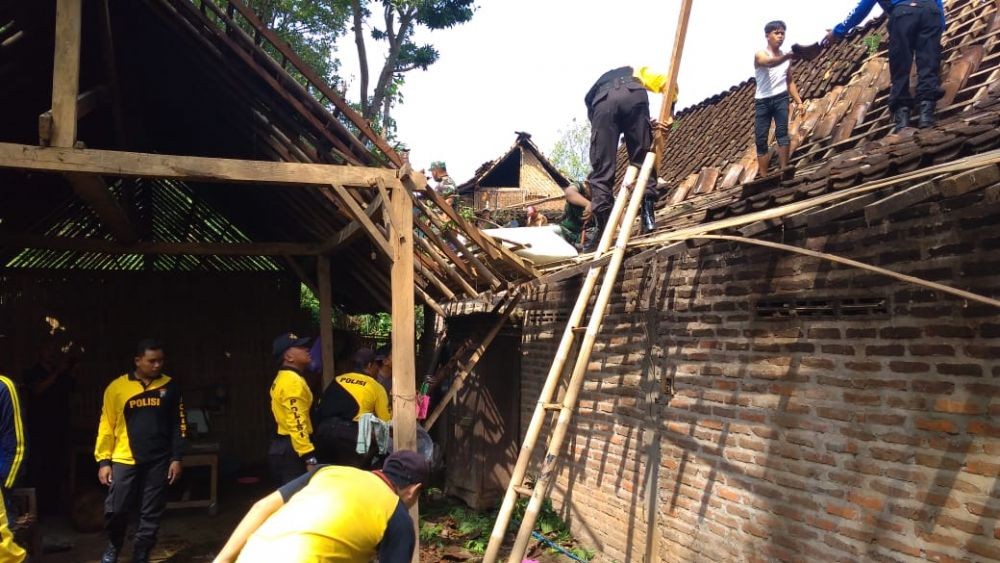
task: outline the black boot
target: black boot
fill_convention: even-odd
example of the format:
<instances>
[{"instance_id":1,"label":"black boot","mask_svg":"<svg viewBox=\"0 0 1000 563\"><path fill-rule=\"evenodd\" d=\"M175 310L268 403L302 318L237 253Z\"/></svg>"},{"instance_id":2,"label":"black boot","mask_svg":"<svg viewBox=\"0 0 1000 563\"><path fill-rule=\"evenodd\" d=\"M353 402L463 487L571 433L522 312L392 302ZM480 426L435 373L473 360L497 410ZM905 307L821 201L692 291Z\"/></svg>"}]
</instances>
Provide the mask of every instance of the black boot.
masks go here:
<instances>
[{"instance_id":1,"label":"black boot","mask_svg":"<svg viewBox=\"0 0 1000 563\"><path fill-rule=\"evenodd\" d=\"M133 552L132 563L149 563L149 554L152 547L146 546L135 545Z\"/></svg>"},{"instance_id":2,"label":"black boot","mask_svg":"<svg viewBox=\"0 0 1000 563\"><path fill-rule=\"evenodd\" d=\"M593 213L593 219L595 226L591 233L592 236L586 240L582 248L582 252L587 253L595 252L598 246L609 218L610 212Z\"/></svg>"},{"instance_id":3,"label":"black boot","mask_svg":"<svg viewBox=\"0 0 1000 563\"><path fill-rule=\"evenodd\" d=\"M101 558L100 563L117 563L119 551L119 548L114 545L115 544L109 542L107 547Z\"/></svg>"},{"instance_id":4,"label":"black boot","mask_svg":"<svg viewBox=\"0 0 1000 563\"><path fill-rule=\"evenodd\" d=\"M656 229L655 216L655 200L651 199L644 199L642 206L641 213L640 234L644 235L649 233Z\"/></svg>"},{"instance_id":5,"label":"black boot","mask_svg":"<svg viewBox=\"0 0 1000 563\"><path fill-rule=\"evenodd\" d=\"M919 128L926 128L933 127L936 122L935 115L936 103L932 101L920 101Z\"/></svg>"},{"instance_id":6,"label":"black boot","mask_svg":"<svg viewBox=\"0 0 1000 563\"><path fill-rule=\"evenodd\" d=\"M899 107L894 113L894 121L895 125L892 133L899 133L901 130L910 126L910 107Z\"/></svg>"}]
</instances>

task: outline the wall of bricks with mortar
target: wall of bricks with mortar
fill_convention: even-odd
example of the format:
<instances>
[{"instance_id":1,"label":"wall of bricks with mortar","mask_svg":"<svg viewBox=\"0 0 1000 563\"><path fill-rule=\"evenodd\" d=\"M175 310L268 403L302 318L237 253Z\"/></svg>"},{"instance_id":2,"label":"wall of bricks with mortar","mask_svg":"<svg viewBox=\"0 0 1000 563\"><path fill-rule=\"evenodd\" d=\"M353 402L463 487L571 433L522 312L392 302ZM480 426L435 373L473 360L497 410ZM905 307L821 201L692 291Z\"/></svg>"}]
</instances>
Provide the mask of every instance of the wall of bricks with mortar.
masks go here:
<instances>
[{"instance_id":1,"label":"wall of bricks with mortar","mask_svg":"<svg viewBox=\"0 0 1000 563\"><path fill-rule=\"evenodd\" d=\"M597 344L553 496L579 538L600 550L603 561L641 561L646 550L648 519L647 486L656 490L656 548L662 561L868 560L903 561L1000 560L1000 310L812 258L753 247L714 244L661 262L623 271ZM838 254L998 298L1000 291L1000 185L958 198L917 205L870 227L860 218L820 228L788 230L780 236L787 243ZM579 280L540 288L526 303L522 372L522 429L526 428L578 288ZM887 313L853 318L757 318L756 303L786 297L802 299L885 298ZM673 379L673 395L663 388Z\"/></svg>"}]
</instances>

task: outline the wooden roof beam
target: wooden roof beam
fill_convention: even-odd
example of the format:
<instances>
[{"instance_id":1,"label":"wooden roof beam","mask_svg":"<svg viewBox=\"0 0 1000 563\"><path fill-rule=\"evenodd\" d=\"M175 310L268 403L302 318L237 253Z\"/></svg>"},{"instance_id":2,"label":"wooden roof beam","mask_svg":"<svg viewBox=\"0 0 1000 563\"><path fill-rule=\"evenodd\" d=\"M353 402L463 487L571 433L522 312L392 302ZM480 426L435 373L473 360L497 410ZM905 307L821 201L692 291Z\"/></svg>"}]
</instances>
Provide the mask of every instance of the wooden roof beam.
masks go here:
<instances>
[{"instance_id":1,"label":"wooden roof beam","mask_svg":"<svg viewBox=\"0 0 1000 563\"><path fill-rule=\"evenodd\" d=\"M231 243L215 242L147 242L143 241L127 244L102 239L58 237L51 237L39 235L16 235L0 234L0 247L59 251L88 252L116 255L144 254L167 255L216 256L282 256L317 255L321 245L306 243L264 242L235 242Z\"/></svg>"},{"instance_id":2,"label":"wooden roof beam","mask_svg":"<svg viewBox=\"0 0 1000 563\"><path fill-rule=\"evenodd\" d=\"M313 185L328 186L332 184L352 188L374 188L378 177L391 184L397 180L395 172L390 169L353 166L181 156L81 148L43 147L0 142L0 167L55 172L82 172L109 176L159 178L214 183L252 183L290 186Z\"/></svg>"}]
</instances>

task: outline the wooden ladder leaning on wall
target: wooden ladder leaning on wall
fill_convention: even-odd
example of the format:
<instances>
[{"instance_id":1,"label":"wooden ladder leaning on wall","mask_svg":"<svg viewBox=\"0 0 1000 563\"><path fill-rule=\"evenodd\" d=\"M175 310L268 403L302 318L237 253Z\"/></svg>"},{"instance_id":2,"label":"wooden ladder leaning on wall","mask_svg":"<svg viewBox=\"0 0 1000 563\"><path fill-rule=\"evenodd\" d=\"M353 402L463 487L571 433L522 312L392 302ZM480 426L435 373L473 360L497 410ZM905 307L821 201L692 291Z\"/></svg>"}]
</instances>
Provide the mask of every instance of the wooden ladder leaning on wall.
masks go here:
<instances>
[{"instance_id":1,"label":"wooden ladder leaning on wall","mask_svg":"<svg viewBox=\"0 0 1000 563\"><path fill-rule=\"evenodd\" d=\"M637 170L633 165L627 170L621 191L616 198L609 220L595 254L596 258L607 252L618 230L611 258L603 277L594 307L586 324L581 324L602 271L601 264L590 268L583 283L537 403L491 535L484 559L485 563L493 563L497 560L518 496L530 497L508 563L521 563L544 500L549 494L570 420L577 404L595 342L615 287L615 283L643 197L644 188L653 170L655 158L651 151L646 156L636 182ZM547 450L532 488L525 481L538 439L552 411L558 411L558 417L547 444ZM561 381L567 359L579 332L585 333L561 402L552 402Z\"/></svg>"}]
</instances>

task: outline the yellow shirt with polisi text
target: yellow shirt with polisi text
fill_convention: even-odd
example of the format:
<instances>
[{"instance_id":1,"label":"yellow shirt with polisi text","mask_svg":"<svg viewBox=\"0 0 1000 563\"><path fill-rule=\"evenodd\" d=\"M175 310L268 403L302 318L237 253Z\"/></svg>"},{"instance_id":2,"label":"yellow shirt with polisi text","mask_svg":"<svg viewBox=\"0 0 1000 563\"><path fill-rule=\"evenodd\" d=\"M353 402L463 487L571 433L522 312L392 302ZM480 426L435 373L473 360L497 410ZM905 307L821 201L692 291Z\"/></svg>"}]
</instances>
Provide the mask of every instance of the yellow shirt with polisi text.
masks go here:
<instances>
[{"instance_id":1,"label":"yellow shirt with polisi text","mask_svg":"<svg viewBox=\"0 0 1000 563\"><path fill-rule=\"evenodd\" d=\"M274 563L279 562L314 563L364 563L371 561L384 537L391 517L401 503L397 494L378 476L373 473L355 468L342 466L323 466L310 475L300 478L306 484L299 489L294 481L280 490L285 504L269 517L249 538L238 559L238 563Z\"/></svg>"},{"instance_id":2,"label":"yellow shirt with polisi text","mask_svg":"<svg viewBox=\"0 0 1000 563\"><path fill-rule=\"evenodd\" d=\"M313 400L313 395L304 378L297 372L289 368L283 368L278 371L270 390L271 408L276 424L276 433L282 436L286 435L290 437L294 451L301 457L316 451L310 439L313 430L310 417L310 411Z\"/></svg>"}]
</instances>

